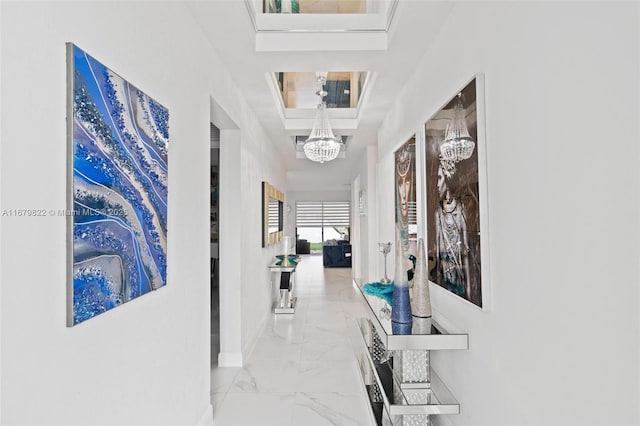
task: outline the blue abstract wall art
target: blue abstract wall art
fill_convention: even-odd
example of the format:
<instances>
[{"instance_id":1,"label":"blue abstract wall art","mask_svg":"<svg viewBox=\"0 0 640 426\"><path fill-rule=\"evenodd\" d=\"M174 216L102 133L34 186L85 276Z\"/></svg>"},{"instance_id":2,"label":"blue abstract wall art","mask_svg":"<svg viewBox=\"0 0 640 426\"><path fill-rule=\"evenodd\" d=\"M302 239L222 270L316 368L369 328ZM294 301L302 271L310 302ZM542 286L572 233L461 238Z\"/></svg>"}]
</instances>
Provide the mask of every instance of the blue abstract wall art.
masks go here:
<instances>
[{"instance_id":1,"label":"blue abstract wall art","mask_svg":"<svg viewBox=\"0 0 640 426\"><path fill-rule=\"evenodd\" d=\"M69 96L68 100L69 176L68 216L70 260L69 264L67 326L73 326L122 304L166 285L167 280L167 226L169 113L167 109L79 48L69 43L67 47Z\"/></svg>"}]
</instances>

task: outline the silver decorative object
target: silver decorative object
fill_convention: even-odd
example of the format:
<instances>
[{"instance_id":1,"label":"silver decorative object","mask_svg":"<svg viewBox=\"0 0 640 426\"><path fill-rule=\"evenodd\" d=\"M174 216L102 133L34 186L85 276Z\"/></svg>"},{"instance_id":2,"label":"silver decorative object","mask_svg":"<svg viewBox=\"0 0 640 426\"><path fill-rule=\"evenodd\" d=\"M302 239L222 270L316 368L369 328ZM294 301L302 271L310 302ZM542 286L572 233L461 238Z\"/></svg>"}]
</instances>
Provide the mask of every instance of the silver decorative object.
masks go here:
<instances>
[{"instance_id":1,"label":"silver decorative object","mask_svg":"<svg viewBox=\"0 0 640 426\"><path fill-rule=\"evenodd\" d=\"M432 317L425 318L421 317L414 317L413 322L412 333L418 335L425 335L432 334Z\"/></svg>"},{"instance_id":2,"label":"silver decorative object","mask_svg":"<svg viewBox=\"0 0 640 426\"><path fill-rule=\"evenodd\" d=\"M291 252L292 238L291 236L284 236L282 239L283 248L284 256L282 262L282 267L289 267L293 266L290 261L289 256Z\"/></svg>"},{"instance_id":3,"label":"silver decorative object","mask_svg":"<svg viewBox=\"0 0 640 426\"><path fill-rule=\"evenodd\" d=\"M388 278L387 273L387 256L390 252L391 245L391 241L386 243L378 243L380 251L383 253L384 257L384 276L385 277L380 280L381 283L389 283L392 281Z\"/></svg>"},{"instance_id":4,"label":"silver decorative object","mask_svg":"<svg viewBox=\"0 0 640 426\"><path fill-rule=\"evenodd\" d=\"M425 251L423 238L418 239L418 246L415 273L413 281L413 297L411 303L411 311L413 316L420 317L431 317L432 315L429 287L428 273L427 268Z\"/></svg>"}]
</instances>

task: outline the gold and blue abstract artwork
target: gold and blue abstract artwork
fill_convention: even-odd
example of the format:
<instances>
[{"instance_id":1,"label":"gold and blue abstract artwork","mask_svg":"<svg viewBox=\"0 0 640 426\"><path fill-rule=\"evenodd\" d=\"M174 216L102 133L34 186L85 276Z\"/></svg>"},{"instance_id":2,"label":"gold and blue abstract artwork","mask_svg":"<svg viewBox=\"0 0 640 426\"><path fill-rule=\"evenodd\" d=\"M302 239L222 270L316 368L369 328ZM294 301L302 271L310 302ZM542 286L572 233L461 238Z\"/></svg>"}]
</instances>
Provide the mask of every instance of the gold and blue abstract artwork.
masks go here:
<instances>
[{"instance_id":1,"label":"gold and blue abstract artwork","mask_svg":"<svg viewBox=\"0 0 640 426\"><path fill-rule=\"evenodd\" d=\"M67 49L69 98L68 102L69 176L68 215L70 261L68 267L67 326L75 325L166 285L167 279L167 228L169 113L167 109L81 49L69 42Z\"/></svg>"}]
</instances>

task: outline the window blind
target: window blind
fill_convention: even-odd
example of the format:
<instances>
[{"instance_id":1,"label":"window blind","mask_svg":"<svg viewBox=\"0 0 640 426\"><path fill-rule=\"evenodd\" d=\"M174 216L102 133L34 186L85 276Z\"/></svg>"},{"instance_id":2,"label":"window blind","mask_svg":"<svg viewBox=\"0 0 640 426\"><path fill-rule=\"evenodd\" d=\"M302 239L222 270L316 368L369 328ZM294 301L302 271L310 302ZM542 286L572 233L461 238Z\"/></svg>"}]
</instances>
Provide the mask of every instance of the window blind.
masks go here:
<instances>
[{"instance_id":1,"label":"window blind","mask_svg":"<svg viewBox=\"0 0 640 426\"><path fill-rule=\"evenodd\" d=\"M350 227L350 201L296 201L296 227Z\"/></svg>"}]
</instances>

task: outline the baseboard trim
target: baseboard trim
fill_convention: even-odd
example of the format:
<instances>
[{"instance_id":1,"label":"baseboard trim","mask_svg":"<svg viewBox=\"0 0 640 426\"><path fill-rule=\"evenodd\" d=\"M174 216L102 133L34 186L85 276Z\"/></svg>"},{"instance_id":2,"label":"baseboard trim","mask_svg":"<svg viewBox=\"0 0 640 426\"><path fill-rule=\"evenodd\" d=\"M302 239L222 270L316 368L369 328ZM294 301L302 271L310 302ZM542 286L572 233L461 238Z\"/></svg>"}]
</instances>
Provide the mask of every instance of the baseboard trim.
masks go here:
<instances>
[{"instance_id":1,"label":"baseboard trim","mask_svg":"<svg viewBox=\"0 0 640 426\"><path fill-rule=\"evenodd\" d=\"M213 406L209 403L200 418L200 419L197 424L199 426L212 426L213 424Z\"/></svg>"},{"instance_id":2,"label":"baseboard trim","mask_svg":"<svg viewBox=\"0 0 640 426\"><path fill-rule=\"evenodd\" d=\"M218 367L243 367L243 357L242 352L220 352L218 355Z\"/></svg>"}]
</instances>

